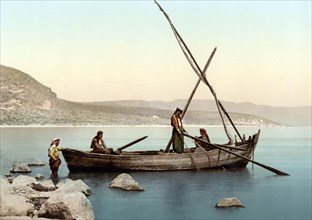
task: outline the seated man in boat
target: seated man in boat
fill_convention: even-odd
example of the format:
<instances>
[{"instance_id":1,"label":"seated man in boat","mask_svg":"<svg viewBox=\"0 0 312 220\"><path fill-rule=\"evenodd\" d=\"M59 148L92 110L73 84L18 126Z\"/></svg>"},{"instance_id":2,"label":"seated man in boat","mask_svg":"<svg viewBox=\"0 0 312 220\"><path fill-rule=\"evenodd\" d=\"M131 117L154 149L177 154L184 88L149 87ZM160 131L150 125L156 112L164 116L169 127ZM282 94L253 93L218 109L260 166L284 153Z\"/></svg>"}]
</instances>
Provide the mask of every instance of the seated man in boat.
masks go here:
<instances>
[{"instance_id":1,"label":"seated man in boat","mask_svg":"<svg viewBox=\"0 0 312 220\"><path fill-rule=\"evenodd\" d=\"M198 138L209 143L211 143L210 140L210 139L207 133L206 129L202 128L200 128L200 135L202 135L196 138ZM210 150L212 149L211 146L210 148L208 144L198 141L200 140L195 140L196 147L200 146L204 148L206 150Z\"/></svg>"},{"instance_id":2,"label":"seated man in boat","mask_svg":"<svg viewBox=\"0 0 312 220\"><path fill-rule=\"evenodd\" d=\"M181 120L181 116L183 111L181 109L177 108L171 117L171 125L173 128L172 133L172 137L173 143L172 141L173 146L173 150L177 153L182 153L184 150L184 139L183 132L185 131Z\"/></svg>"},{"instance_id":3,"label":"seated man in boat","mask_svg":"<svg viewBox=\"0 0 312 220\"><path fill-rule=\"evenodd\" d=\"M100 153L109 154L114 150L111 148L107 148L106 144L105 143L102 138L103 138L103 133L102 131L98 131L96 136L92 139L91 146L90 148L94 149L90 152L93 153Z\"/></svg>"}]
</instances>

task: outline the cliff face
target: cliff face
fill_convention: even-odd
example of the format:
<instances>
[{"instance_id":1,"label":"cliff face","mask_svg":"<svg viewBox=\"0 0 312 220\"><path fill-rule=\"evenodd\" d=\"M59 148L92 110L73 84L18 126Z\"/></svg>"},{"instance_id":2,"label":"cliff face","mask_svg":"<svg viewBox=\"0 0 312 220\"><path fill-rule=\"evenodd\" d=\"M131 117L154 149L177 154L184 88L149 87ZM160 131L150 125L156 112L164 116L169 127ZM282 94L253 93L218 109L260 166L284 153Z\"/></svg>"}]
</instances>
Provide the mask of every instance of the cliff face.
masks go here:
<instances>
[{"instance_id":1,"label":"cliff face","mask_svg":"<svg viewBox=\"0 0 312 220\"><path fill-rule=\"evenodd\" d=\"M25 73L19 71L12 68L1 65L0 82L1 80L1 124L23 124L24 122L35 121L39 117L47 115L52 111L57 108L58 101L55 93L51 91L51 89L43 85L38 82L33 78Z\"/></svg>"},{"instance_id":2,"label":"cliff face","mask_svg":"<svg viewBox=\"0 0 312 220\"><path fill-rule=\"evenodd\" d=\"M71 102L57 98L57 95L49 88L43 85L27 74L15 69L1 65L0 79L1 85L1 118L0 125L108 125L112 124L117 125L154 124L157 123L154 118L139 114L136 108L116 107L96 106L91 104L87 104ZM161 124L165 123L165 120L159 119L159 123Z\"/></svg>"},{"instance_id":3,"label":"cliff face","mask_svg":"<svg viewBox=\"0 0 312 220\"><path fill-rule=\"evenodd\" d=\"M0 125L170 125L170 118L173 110L178 106L183 106L185 102L170 109L161 109L161 105L155 106L146 105L137 107L131 106L131 103L125 105L121 105L109 103L76 103L58 99L56 94L49 88L43 85L27 74L15 69L1 65L1 72L0 76L1 86L1 118ZM205 111L188 111L185 118L185 123L192 124L221 125L221 121L218 113ZM239 125L252 125L275 126L280 124L274 122L254 115L235 113L231 113L232 119Z\"/></svg>"}]
</instances>

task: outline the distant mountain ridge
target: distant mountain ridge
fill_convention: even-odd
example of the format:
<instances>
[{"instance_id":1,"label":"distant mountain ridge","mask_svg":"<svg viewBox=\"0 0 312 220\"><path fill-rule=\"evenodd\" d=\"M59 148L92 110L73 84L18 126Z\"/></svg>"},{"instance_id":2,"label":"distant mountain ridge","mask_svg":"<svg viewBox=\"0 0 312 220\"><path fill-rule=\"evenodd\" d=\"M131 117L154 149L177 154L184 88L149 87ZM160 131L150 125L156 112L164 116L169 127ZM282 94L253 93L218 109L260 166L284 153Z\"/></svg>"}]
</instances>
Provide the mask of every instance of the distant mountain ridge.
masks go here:
<instances>
[{"instance_id":1,"label":"distant mountain ridge","mask_svg":"<svg viewBox=\"0 0 312 220\"><path fill-rule=\"evenodd\" d=\"M51 89L43 85L27 74L13 68L1 65L0 77L1 87L1 118L0 125L83 125L170 125L170 117L173 111L178 106L182 108L185 104L185 100L177 100L172 102L154 101L141 101L137 100L85 103L72 102L60 99L57 96ZM186 124L190 124L221 125L221 121L212 100L193 100L184 120ZM233 120L237 125L270 126L279 126L286 123L282 121L278 123L271 119L261 116L248 112L245 113L241 111L240 104L227 102L223 102L226 107L230 104L237 107L227 108Z\"/></svg>"},{"instance_id":2,"label":"distant mountain ridge","mask_svg":"<svg viewBox=\"0 0 312 220\"><path fill-rule=\"evenodd\" d=\"M222 103L228 112L235 113L248 114L255 115L283 124L293 126L311 126L312 122L311 116L312 114L312 110L311 106L293 107L276 107L265 105L258 105L248 102L237 103L225 101L222 101ZM162 101L153 101L131 100L112 101L100 102L94 102L94 104L101 105L111 106L130 107L143 107L156 108L168 110L173 110L177 106L182 108L185 104L187 100L185 99L179 99L172 101L168 102ZM195 99L194 101L193 99L189 108L190 111L209 111L216 112L217 108L214 100L201 100Z\"/></svg>"}]
</instances>

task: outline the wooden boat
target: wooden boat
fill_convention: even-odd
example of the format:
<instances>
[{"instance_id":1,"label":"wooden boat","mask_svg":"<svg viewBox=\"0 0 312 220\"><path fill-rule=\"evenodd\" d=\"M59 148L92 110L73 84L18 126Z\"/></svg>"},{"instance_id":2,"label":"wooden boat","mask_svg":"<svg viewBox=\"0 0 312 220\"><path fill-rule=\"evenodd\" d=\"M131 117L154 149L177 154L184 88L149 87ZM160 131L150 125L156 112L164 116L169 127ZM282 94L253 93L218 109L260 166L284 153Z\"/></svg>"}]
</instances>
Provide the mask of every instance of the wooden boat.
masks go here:
<instances>
[{"instance_id":1,"label":"wooden boat","mask_svg":"<svg viewBox=\"0 0 312 220\"><path fill-rule=\"evenodd\" d=\"M202 143L214 148L210 151L200 147L185 150L180 153L176 153L169 150L173 139L172 137L164 151L142 151L124 152L121 154L105 154L93 153L71 149L67 149L63 150L63 155L68 167L71 172L77 171L81 172L89 170L94 171L170 171L191 170L225 168L245 168L249 162L256 164L279 175L288 175L288 174L276 169L260 163L251 159L255 150L260 134L260 130L247 140L241 136L230 116L216 95L215 91L208 81L205 73L216 51L216 47L212 52L203 70L200 69L196 61L181 36L177 31L166 12L162 8L157 1L154 1L167 19L174 34L185 56L198 77L198 80L182 112L181 119L182 120L201 81L208 87L214 97L219 114L226 134L229 140L229 143L233 143L232 138L228 131L223 117L226 116L239 138L239 142L231 145L223 144L224 145L213 144L197 139ZM184 133L184 135L196 140L196 138ZM130 146L133 143L130 143L122 148Z\"/></svg>"},{"instance_id":2,"label":"wooden boat","mask_svg":"<svg viewBox=\"0 0 312 220\"><path fill-rule=\"evenodd\" d=\"M180 154L172 152L165 153L164 151L144 151L122 152L122 154L102 154L70 149L66 149L62 151L64 157L69 170L72 172L97 171L174 171L203 169L230 168L245 168L249 161L219 149L208 150L208 151L203 148L192 148ZM250 139L243 142L235 143L235 146L227 145L217 145L222 148L228 149L232 152L250 159L254 151L258 141L260 130L254 135Z\"/></svg>"}]
</instances>

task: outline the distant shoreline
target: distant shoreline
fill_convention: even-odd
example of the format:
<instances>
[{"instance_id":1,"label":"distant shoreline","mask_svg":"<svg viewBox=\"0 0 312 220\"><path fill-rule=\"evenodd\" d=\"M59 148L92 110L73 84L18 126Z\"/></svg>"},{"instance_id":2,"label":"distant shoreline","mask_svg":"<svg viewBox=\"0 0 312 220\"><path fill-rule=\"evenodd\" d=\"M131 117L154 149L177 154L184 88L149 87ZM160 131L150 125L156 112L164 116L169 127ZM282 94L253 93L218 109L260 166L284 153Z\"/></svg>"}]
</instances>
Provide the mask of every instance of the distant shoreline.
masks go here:
<instances>
[{"instance_id":1,"label":"distant shoreline","mask_svg":"<svg viewBox=\"0 0 312 220\"><path fill-rule=\"evenodd\" d=\"M172 126L168 125L37 125L33 124L35 125L0 125L0 128L76 128L74 127L81 128L89 128L108 127L144 127L158 127L169 128ZM256 125L236 125L236 127L249 127L253 128L258 127L312 127L310 126L293 126L279 125L281 126L275 125L260 125L262 126ZM215 128L224 127L221 125L215 125L195 124L184 124L184 127L212 127L210 128L217 127ZM232 127L229 124L228 127Z\"/></svg>"}]
</instances>

